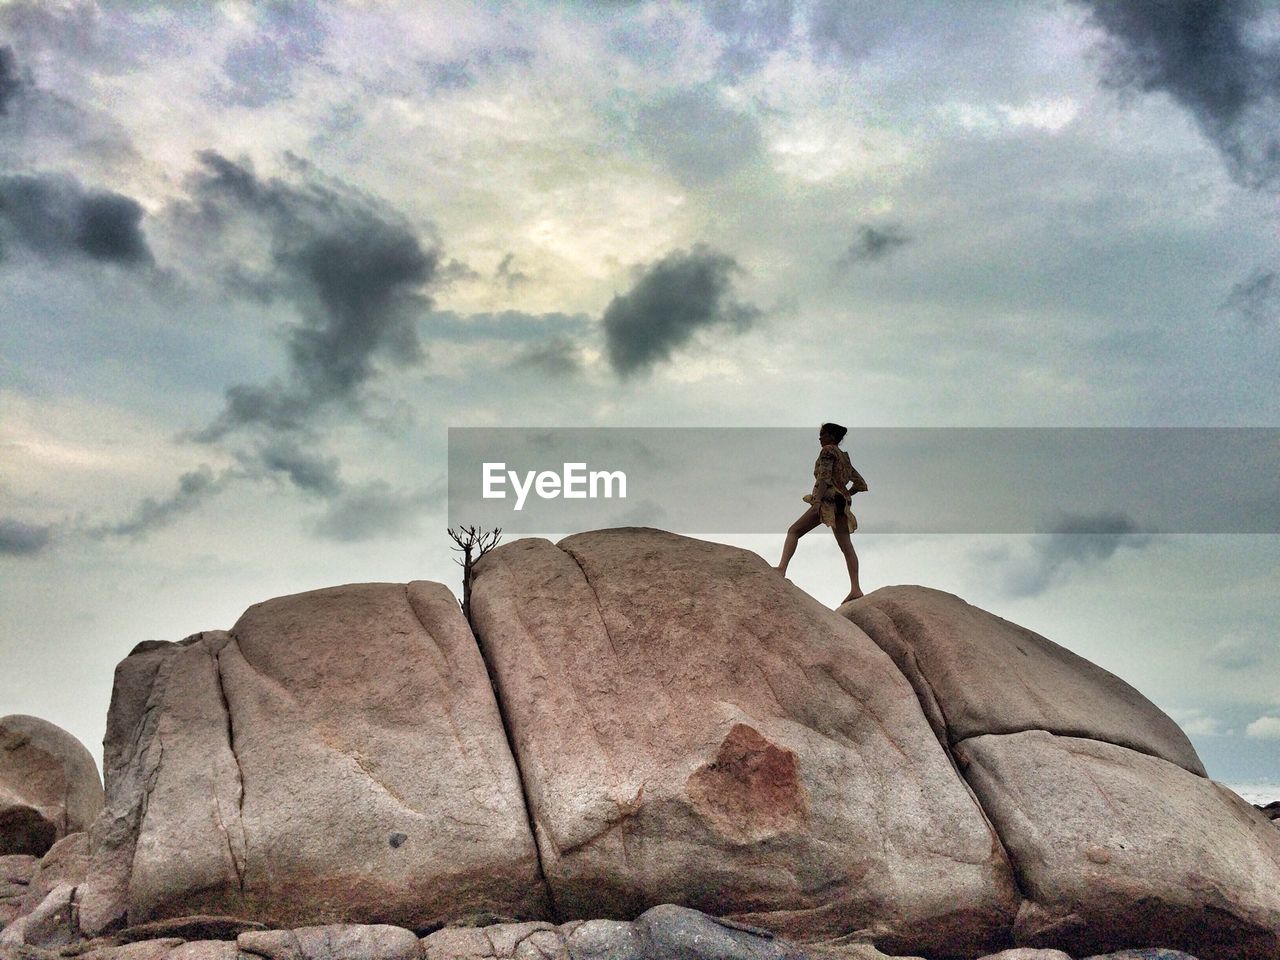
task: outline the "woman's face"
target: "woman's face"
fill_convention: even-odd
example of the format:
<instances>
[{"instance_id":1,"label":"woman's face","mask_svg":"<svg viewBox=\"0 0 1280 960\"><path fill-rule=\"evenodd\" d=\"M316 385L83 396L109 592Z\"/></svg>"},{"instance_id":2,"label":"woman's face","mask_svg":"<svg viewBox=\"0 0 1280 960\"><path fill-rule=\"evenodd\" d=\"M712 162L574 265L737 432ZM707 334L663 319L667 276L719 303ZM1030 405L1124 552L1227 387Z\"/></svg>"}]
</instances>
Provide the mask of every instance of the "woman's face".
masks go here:
<instances>
[{"instance_id":1,"label":"woman's face","mask_svg":"<svg viewBox=\"0 0 1280 960\"><path fill-rule=\"evenodd\" d=\"M819 441L820 445L825 445L836 442L829 434L822 430L819 431Z\"/></svg>"}]
</instances>

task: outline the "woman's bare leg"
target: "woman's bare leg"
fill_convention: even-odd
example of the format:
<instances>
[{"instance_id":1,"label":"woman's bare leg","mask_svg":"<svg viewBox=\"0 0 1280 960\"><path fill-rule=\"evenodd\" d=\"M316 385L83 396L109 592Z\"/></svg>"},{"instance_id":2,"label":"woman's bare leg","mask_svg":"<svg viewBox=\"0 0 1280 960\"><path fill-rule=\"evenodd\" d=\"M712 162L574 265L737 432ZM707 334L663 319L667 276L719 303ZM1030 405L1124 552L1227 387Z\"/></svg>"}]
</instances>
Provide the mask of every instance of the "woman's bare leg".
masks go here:
<instances>
[{"instance_id":1,"label":"woman's bare leg","mask_svg":"<svg viewBox=\"0 0 1280 960\"><path fill-rule=\"evenodd\" d=\"M843 524L838 524L832 529L836 540L845 559L851 585L850 592L843 602L847 602L860 597L864 595L859 583L859 562L848 531Z\"/></svg>"},{"instance_id":2,"label":"woman's bare leg","mask_svg":"<svg viewBox=\"0 0 1280 960\"><path fill-rule=\"evenodd\" d=\"M785 575L789 563L796 549L799 538L813 529L821 522L819 512L816 507L810 506L803 515L788 528L780 561L776 568L781 574Z\"/></svg>"}]
</instances>

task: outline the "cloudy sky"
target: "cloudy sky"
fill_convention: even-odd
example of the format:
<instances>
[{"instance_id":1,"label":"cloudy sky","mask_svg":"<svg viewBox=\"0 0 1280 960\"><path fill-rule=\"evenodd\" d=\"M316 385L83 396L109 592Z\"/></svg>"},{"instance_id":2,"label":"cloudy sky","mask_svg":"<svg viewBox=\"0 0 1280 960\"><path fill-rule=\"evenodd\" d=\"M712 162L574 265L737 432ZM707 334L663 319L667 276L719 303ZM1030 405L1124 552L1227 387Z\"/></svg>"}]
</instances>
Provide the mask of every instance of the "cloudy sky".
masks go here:
<instances>
[{"instance_id":1,"label":"cloudy sky","mask_svg":"<svg viewBox=\"0 0 1280 960\"><path fill-rule=\"evenodd\" d=\"M1280 6L1235 0L860 3L831 0L650 0L641 3L305 2L146 4L96 0L0 0L0 712L36 713L73 731L99 756L113 667L138 642L229 626L249 603L348 581L435 579L459 587L445 532L445 430L451 426L815 426L827 418L858 426L1280 426ZM1237 784L1280 777L1280 544L1275 536L1078 534L856 537L866 586L927 583L1024 624L1120 674L1184 724L1214 777ZM834 542L818 535L801 543L792 579L830 604L847 590ZM782 532L728 538L776 561ZM808 461L794 463L799 496L810 484ZM875 477L860 513L874 515Z\"/></svg>"}]
</instances>

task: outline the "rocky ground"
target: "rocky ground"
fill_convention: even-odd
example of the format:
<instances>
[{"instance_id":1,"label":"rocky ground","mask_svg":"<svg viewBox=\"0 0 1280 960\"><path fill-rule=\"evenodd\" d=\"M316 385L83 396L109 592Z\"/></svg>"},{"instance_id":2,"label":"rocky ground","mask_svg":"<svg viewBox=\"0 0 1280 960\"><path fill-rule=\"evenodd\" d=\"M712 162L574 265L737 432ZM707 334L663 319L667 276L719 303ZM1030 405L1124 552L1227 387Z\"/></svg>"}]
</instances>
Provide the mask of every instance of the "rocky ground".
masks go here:
<instances>
[{"instance_id":1,"label":"rocky ground","mask_svg":"<svg viewBox=\"0 0 1280 960\"><path fill-rule=\"evenodd\" d=\"M824 960L828 958L875 960L888 956L865 943L819 950L778 938L767 931L711 918L697 911L673 905L659 905L632 921L590 920L554 925L547 922L504 922L472 927L452 926L421 936L404 928L387 925L328 925L269 931L257 924L225 918L191 918L128 929L109 937L54 949L0 944L0 959L35 960L74 956L90 960L724 960ZM1196 960L1191 955L1160 947L1095 955L1089 960ZM1074 960L1062 951L1020 948L987 955L983 960Z\"/></svg>"}]
</instances>

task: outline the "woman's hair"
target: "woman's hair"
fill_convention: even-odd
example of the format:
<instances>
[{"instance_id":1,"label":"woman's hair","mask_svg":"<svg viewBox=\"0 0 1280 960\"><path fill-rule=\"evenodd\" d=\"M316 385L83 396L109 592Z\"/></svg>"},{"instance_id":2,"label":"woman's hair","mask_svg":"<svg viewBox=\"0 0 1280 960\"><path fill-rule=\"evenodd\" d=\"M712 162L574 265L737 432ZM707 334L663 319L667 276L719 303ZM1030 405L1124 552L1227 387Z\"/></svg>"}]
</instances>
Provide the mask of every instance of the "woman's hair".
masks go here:
<instances>
[{"instance_id":1,"label":"woman's hair","mask_svg":"<svg viewBox=\"0 0 1280 960\"><path fill-rule=\"evenodd\" d=\"M834 438L836 443L841 442L847 433L847 428L838 424L829 422L821 425L821 431L826 433Z\"/></svg>"}]
</instances>

